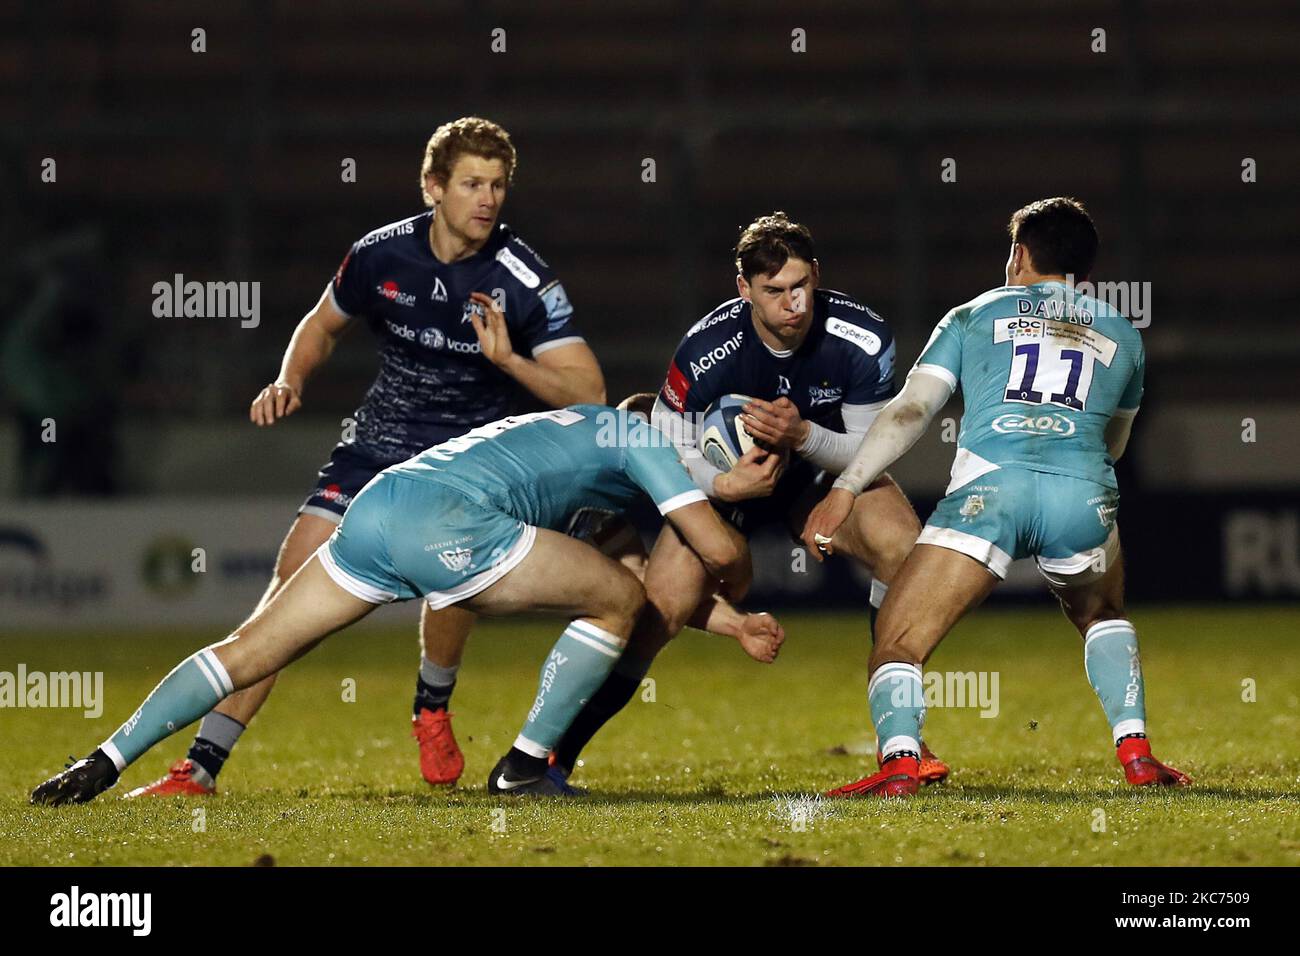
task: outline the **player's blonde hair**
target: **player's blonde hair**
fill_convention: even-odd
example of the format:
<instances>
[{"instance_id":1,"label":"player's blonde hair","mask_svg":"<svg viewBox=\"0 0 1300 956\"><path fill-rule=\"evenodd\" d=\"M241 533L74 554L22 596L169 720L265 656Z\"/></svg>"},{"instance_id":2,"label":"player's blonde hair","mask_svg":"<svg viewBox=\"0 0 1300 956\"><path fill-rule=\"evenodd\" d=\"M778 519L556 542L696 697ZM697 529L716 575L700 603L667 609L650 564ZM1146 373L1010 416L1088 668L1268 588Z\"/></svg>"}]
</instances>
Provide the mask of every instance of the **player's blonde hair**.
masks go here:
<instances>
[{"instance_id":1,"label":"player's blonde hair","mask_svg":"<svg viewBox=\"0 0 1300 956\"><path fill-rule=\"evenodd\" d=\"M420 189L425 205L431 208L436 205L428 189L428 179L431 175L440 186L446 186L456 161L465 154L500 160L504 164L507 184L511 182L517 165L517 154L509 135L503 127L489 120L479 117L463 117L439 126L427 142L420 172Z\"/></svg>"}]
</instances>

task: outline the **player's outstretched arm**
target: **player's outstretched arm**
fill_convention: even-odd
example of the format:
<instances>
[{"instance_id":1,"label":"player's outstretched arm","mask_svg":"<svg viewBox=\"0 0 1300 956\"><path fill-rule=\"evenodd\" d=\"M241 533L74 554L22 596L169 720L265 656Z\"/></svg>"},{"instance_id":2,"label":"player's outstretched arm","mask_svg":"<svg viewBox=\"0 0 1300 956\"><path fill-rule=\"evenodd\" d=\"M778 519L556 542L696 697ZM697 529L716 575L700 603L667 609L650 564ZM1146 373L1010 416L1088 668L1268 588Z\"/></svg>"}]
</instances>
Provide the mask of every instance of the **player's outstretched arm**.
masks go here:
<instances>
[{"instance_id":1,"label":"player's outstretched arm","mask_svg":"<svg viewBox=\"0 0 1300 956\"><path fill-rule=\"evenodd\" d=\"M336 308L327 286L317 304L298 324L283 357L280 371L276 380L263 388L250 405L250 420L260 426L267 426L301 408L301 398L306 382L320 365L324 363L349 325L351 319Z\"/></svg>"},{"instance_id":2,"label":"player's outstretched arm","mask_svg":"<svg viewBox=\"0 0 1300 956\"><path fill-rule=\"evenodd\" d=\"M820 561L822 554L832 554L830 540L851 511L856 496L873 483L891 465L915 444L951 395L952 389L947 381L922 369L915 369L898 395L888 403L873 422L853 460L836 481L827 496L813 509L806 522L802 538L809 551Z\"/></svg>"},{"instance_id":3,"label":"player's outstretched arm","mask_svg":"<svg viewBox=\"0 0 1300 956\"><path fill-rule=\"evenodd\" d=\"M730 601L742 600L752 582L752 562L747 544L737 531L723 521L711 505L704 501L696 501L667 513L666 518L700 559L711 576L721 582L721 594Z\"/></svg>"},{"instance_id":4,"label":"player's outstretched arm","mask_svg":"<svg viewBox=\"0 0 1300 956\"><path fill-rule=\"evenodd\" d=\"M778 620L768 612L747 613L736 607L719 594L713 594L706 598L687 621L688 626L710 633L734 638L751 658L762 663L771 663L775 661L785 638L785 632Z\"/></svg>"}]
</instances>

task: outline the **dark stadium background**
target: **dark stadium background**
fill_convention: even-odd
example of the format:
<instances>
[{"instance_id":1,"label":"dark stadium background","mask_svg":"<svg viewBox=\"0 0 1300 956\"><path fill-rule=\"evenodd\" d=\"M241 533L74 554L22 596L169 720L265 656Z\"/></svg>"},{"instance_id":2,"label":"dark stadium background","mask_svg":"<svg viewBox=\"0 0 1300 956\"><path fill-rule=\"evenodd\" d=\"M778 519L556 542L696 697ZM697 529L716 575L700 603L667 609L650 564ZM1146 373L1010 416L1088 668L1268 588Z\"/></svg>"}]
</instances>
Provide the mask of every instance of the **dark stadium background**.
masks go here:
<instances>
[{"instance_id":1,"label":"dark stadium background","mask_svg":"<svg viewBox=\"0 0 1300 956\"><path fill-rule=\"evenodd\" d=\"M1294 599L1300 595L1300 331L1300 8L1290 2L880 2L508 3L436 2L52 3L3 0L0 4L0 165L4 179L0 307L0 599L13 623L144 617L228 620L260 592L276 544L377 366L370 333L357 329L310 385L303 412L267 431L247 423L248 401L275 373L289 334L358 236L421 209L415 180L424 142L436 125L464 114L486 115L511 130L521 162L503 215L558 271L608 378L610 397L657 387L681 332L734 290L729 250L741 225L778 207L813 228L827 285L861 297L894 324L905 369L947 308L1001 282L1008 213L1031 199L1065 193L1087 201L1103 236L1097 279L1152 283L1147 396L1122 473L1124 532L1135 599ZM179 273L188 279L261 282L261 326L244 330L236 319L155 319L152 286ZM775 603L863 602L860 584L791 572L788 541L764 540L759 596ZM953 450L934 429L894 472L924 515L942 489ZM203 585L185 579L189 554L214 541ZM39 441L47 416L58 421L57 443ZM343 159L356 159L356 183L340 181ZM941 182L943 159L956 159L957 182ZM206 30L206 53L191 52L193 28ZM57 160L56 182L41 181L44 158ZM792 52L792 30L805 30L807 53ZM505 29L506 52L490 52L494 29ZM1106 30L1106 53L1092 52L1094 29ZM1244 159L1256 161L1257 182L1242 182ZM656 182L642 181L644 159L655 159Z\"/></svg>"}]
</instances>

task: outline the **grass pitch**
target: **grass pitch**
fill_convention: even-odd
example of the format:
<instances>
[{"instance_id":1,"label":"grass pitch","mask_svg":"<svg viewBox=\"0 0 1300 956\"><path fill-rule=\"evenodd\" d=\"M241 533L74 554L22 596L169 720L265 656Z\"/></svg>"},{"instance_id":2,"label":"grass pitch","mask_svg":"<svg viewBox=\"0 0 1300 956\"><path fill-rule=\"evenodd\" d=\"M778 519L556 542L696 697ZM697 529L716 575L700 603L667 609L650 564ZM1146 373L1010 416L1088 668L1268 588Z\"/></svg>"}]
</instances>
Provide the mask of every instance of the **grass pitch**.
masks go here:
<instances>
[{"instance_id":1,"label":"grass pitch","mask_svg":"<svg viewBox=\"0 0 1300 956\"><path fill-rule=\"evenodd\" d=\"M485 794L485 775L514 738L534 694L538 666L561 626L554 622L487 622L472 636L452 709L468 767L459 790L435 790L422 783L408 721L417 660L414 609L407 628L356 626L289 668L222 774L219 797L122 802L115 796L161 774L188 746L192 729L180 732L128 769L121 784L90 805L52 809L27 806L29 788L106 737L177 660L218 634L171 636L135 632L66 637L31 635L0 639L0 670L103 670L106 704L96 721L72 710L0 709L0 864L9 865L333 864L400 865L1296 865L1300 859L1300 611L1289 609L1138 609L1150 726L1156 753L1196 778L1189 791L1135 791L1123 784L1098 702L1084 677L1080 641L1056 611L977 610L940 649L929 667L934 670L999 672L999 713L986 719L974 708L931 707L926 737L955 772L911 802L822 802L815 793L858 778L874 763L865 698L866 621L862 615L783 615L788 641L777 665L753 664L728 640L688 631L656 663L653 702L638 698L592 743L574 780L592 792L578 801L500 801ZM356 681L356 702L343 701L343 681Z\"/></svg>"}]
</instances>

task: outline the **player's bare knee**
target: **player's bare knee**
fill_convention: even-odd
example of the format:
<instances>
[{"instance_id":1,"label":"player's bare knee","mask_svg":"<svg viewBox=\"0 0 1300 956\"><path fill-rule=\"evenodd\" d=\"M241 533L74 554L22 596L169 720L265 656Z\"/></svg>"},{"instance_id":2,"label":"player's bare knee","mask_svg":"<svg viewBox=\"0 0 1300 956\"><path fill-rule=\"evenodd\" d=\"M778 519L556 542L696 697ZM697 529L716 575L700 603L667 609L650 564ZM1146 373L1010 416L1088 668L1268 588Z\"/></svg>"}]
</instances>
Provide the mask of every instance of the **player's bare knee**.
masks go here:
<instances>
[{"instance_id":1,"label":"player's bare knee","mask_svg":"<svg viewBox=\"0 0 1300 956\"><path fill-rule=\"evenodd\" d=\"M646 591L639 578L629 570L621 565L617 565L617 573L612 573L607 587L601 596L600 616L608 623L610 630L625 635L630 633L646 601Z\"/></svg>"}]
</instances>

